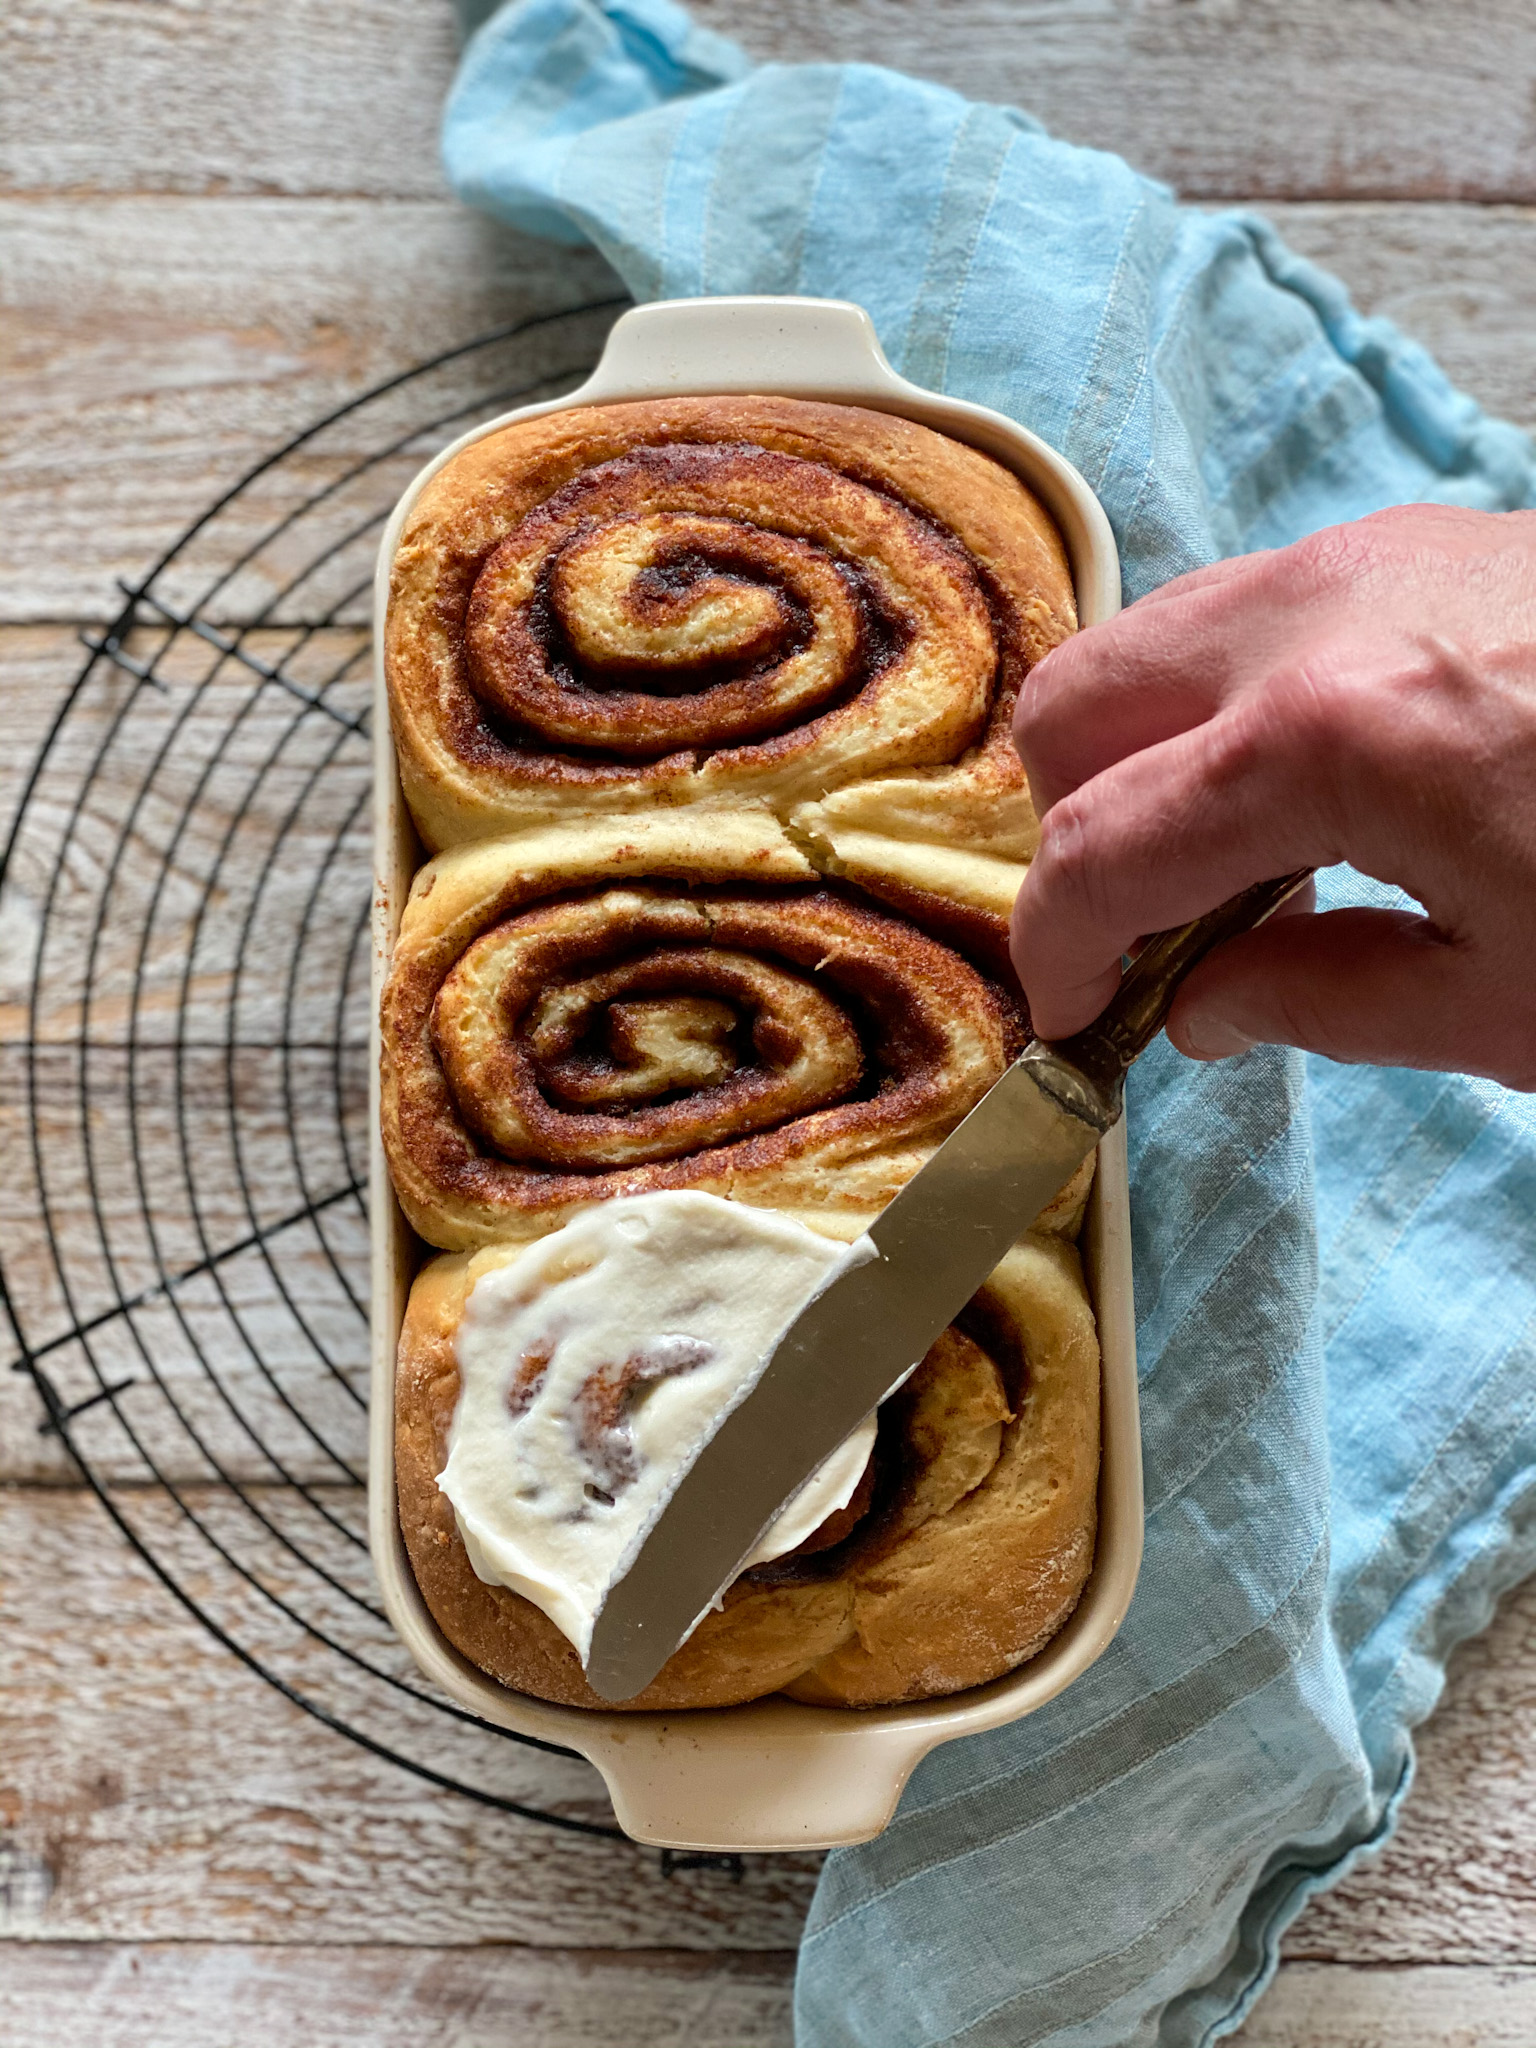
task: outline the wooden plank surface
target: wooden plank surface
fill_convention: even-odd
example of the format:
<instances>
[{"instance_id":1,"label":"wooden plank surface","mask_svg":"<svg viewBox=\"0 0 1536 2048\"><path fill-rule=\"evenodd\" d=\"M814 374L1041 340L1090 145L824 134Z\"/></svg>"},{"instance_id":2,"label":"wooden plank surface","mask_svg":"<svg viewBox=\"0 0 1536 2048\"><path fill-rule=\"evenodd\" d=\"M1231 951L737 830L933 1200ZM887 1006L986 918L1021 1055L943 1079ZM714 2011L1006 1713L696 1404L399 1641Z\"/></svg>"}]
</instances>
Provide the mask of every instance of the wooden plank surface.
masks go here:
<instances>
[{"instance_id":1,"label":"wooden plank surface","mask_svg":"<svg viewBox=\"0 0 1536 2048\"><path fill-rule=\"evenodd\" d=\"M0 317L7 333L10 452L5 474L6 566L0 580L0 618L68 619L109 615L112 578L136 576L211 498L260 455L372 384L443 350L532 313L608 294L616 288L602 263L525 239L447 201L404 202L117 198L81 203L53 196L0 201Z\"/></svg>"},{"instance_id":2,"label":"wooden plank surface","mask_svg":"<svg viewBox=\"0 0 1536 2048\"><path fill-rule=\"evenodd\" d=\"M2 486L8 545L0 570L0 620L100 618L110 610L112 578L136 576L193 514L261 452L389 373L536 309L575 303L615 289L602 264L565 258L448 202L131 198L92 201L40 198L0 201L0 313L9 334L9 457ZM1311 205L1269 209L1299 249L1336 269L1368 309L1386 312L1437 350L1451 375L1496 410L1536 425L1536 210L1522 207ZM232 547L261 510L259 497L227 529Z\"/></svg>"},{"instance_id":3,"label":"wooden plank surface","mask_svg":"<svg viewBox=\"0 0 1536 2048\"><path fill-rule=\"evenodd\" d=\"M620 2014L624 2048L790 2048L792 1956L681 1958L675 1955L538 1954L513 1949L292 1948L51 1944L14 1947L0 1995L0 2021L13 2048L53 2048L61 2040L89 2038L101 2048L245 2048L255 2034L270 2048L488 2048L614 2048ZM1536 1971L1415 1967L1391 1974L1339 1965L1289 1964L1235 2041L1242 2048L1343 2048L1529 2048Z\"/></svg>"},{"instance_id":4,"label":"wooden plank surface","mask_svg":"<svg viewBox=\"0 0 1536 2048\"><path fill-rule=\"evenodd\" d=\"M682 1958L674 1954L569 1954L558 1958L505 1946L443 1951L426 1948L99 1947L49 1944L12 1950L0 1996L0 2029L11 2048L52 2048L61 2039L92 2039L105 2048L245 2048L256 2038L268 2048L582 2048L615 2048L619 2014L625 2048L789 2048L792 1956Z\"/></svg>"},{"instance_id":5,"label":"wooden plank surface","mask_svg":"<svg viewBox=\"0 0 1536 2048\"><path fill-rule=\"evenodd\" d=\"M901 67L984 99L1021 104L1065 137L1116 150L1194 196L1536 199L1536 133L1530 120L1536 17L1526 0L1178 0L947 0L940 17L926 0L700 0L694 12L762 58L871 61ZM0 184L13 190L152 191L420 198L442 191L436 144L438 105L452 73L453 42L447 5L414 0L269 0L262 7L177 5L174 0L118 0L109 8L70 0L18 0L0 16L0 74L9 80Z\"/></svg>"},{"instance_id":6,"label":"wooden plank surface","mask_svg":"<svg viewBox=\"0 0 1536 2048\"><path fill-rule=\"evenodd\" d=\"M563 1837L438 1792L335 1738L267 1691L171 1605L140 1564L108 1536L100 1509L77 1492L18 1488L4 1495L0 1554L28 1562L8 1574L4 1626L12 1673L2 1753L10 1789L11 1935L62 1940L472 1944L511 1941L557 1948L777 1949L792 1945L809 1899L816 1857L749 1858L743 1883L711 1870L660 1880L653 1852ZM1394 1844L1301 1918L1288 1943L1291 1954L1319 1963L1536 1965L1536 1583L1510 1599L1488 1634L1459 1652L1447 1701L1421 1734L1419 1785ZM595 1775L576 1763L513 1751L500 1784L511 1795L588 1817L604 1816Z\"/></svg>"},{"instance_id":7,"label":"wooden plank surface","mask_svg":"<svg viewBox=\"0 0 1536 2048\"><path fill-rule=\"evenodd\" d=\"M0 1905L0 1934L48 1940L455 1944L507 1941L550 1948L788 1949L796 1941L820 1859L808 1855L751 1859L742 1883L713 1868L662 1878L657 1854L626 1843L566 1835L438 1790L327 1730L270 1691L180 1611L109 1528L100 1507L76 1489L0 1489L1 1639L5 1646L4 1769L8 1905ZM589 1766L485 1738L498 1754L485 1774L499 1794L596 1821L612 1819L600 1781ZM246 1639L312 1690L334 1661L320 1651L283 1650L288 1634L276 1613L250 1617ZM213 1560L189 1555L185 1578L215 1608L222 1584ZM344 1710L367 1709L359 1693L328 1696ZM162 1518L156 1533L168 1545L174 1533Z\"/></svg>"},{"instance_id":8,"label":"wooden plank surface","mask_svg":"<svg viewBox=\"0 0 1536 2048\"><path fill-rule=\"evenodd\" d=\"M1536 1971L1525 1969L1464 1969L1416 1966L1387 1971L1344 1965L1283 1962L1273 1988L1261 1999L1249 2021L1230 2039L1240 2048L1529 2048L1536 1997Z\"/></svg>"}]
</instances>

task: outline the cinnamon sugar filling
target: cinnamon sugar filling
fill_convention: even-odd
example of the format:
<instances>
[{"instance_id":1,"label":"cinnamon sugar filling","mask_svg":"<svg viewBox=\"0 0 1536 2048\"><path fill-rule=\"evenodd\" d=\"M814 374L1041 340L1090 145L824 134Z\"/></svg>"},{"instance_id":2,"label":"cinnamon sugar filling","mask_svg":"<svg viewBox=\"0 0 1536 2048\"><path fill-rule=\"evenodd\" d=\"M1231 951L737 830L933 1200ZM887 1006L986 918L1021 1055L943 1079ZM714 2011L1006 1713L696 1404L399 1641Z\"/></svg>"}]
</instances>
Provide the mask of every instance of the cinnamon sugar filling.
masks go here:
<instances>
[{"instance_id":1,"label":"cinnamon sugar filling","mask_svg":"<svg viewBox=\"0 0 1536 2048\"><path fill-rule=\"evenodd\" d=\"M971 744L985 722L996 660L986 598L964 550L910 508L827 466L747 444L642 447L590 469L538 506L479 565L462 618L462 675L487 739L519 752L542 747L590 758L641 762L777 740L852 701L892 669L920 668L950 707L949 749ZM461 722L460 745L474 744Z\"/></svg>"}]
</instances>

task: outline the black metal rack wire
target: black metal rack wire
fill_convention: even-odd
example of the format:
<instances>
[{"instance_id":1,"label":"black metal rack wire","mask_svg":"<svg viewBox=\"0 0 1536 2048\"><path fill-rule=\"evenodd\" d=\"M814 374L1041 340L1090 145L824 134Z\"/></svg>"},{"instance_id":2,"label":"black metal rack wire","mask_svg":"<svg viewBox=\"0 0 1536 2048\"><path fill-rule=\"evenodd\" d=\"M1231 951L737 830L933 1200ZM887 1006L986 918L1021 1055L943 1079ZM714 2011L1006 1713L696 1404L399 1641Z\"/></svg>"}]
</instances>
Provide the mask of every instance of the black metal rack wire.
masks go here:
<instances>
[{"instance_id":1,"label":"black metal rack wire","mask_svg":"<svg viewBox=\"0 0 1536 2048\"><path fill-rule=\"evenodd\" d=\"M602 301L527 320L434 358L347 402L253 468L189 526L95 633L27 778L0 866L0 923L17 967L30 958L23 1027L0 1039L0 1083L24 1143L5 1163L10 1221L0 1240L0 1291L19 1371L29 1374L56 1434L109 1515L168 1591L235 1656L323 1724L434 1784L558 1829L619 1838L596 1775L547 1745L490 1728L435 1694L394 1639L371 1576L366 1535L368 986L370 602L374 551L393 502L422 461L478 420L572 387L590 368L621 301Z\"/></svg>"}]
</instances>

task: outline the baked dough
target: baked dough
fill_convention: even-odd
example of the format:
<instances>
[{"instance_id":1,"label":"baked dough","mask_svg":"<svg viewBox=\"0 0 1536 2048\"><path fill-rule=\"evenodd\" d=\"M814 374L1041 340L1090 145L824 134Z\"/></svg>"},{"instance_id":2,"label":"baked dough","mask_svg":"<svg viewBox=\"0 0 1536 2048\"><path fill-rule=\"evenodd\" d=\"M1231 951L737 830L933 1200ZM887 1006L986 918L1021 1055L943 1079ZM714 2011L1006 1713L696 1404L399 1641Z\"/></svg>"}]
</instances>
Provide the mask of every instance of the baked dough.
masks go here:
<instances>
[{"instance_id":1,"label":"baked dough","mask_svg":"<svg viewBox=\"0 0 1536 2048\"><path fill-rule=\"evenodd\" d=\"M539 1234L594 1201L661 1188L696 1188L815 1219L833 1213L869 1223L1001 1073L1026 1036L1018 997L949 944L841 883L828 885L770 814L751 811L600 820L450 851L420 871L409 897L381 1007L383 1137L398 1197L415 1229L446 1250ZM1080 1205L1086 1171L1063 1199Z\"/></svg>"},{"instance_id":2,"label":"baked dough","mask_svg":"<svg viewBox=\"0 0 1536 2048\"><path fill-rule=\"evenodd\" d=\"M1070 576L1055 526L1019 480L984 455L907 421L858 408L746 397L686 398L564 411L487 435L447 463L413 504L394 563L384 653L403 788L432 859L413 882L381 1008L383 1138L402 1207L420 1236L446 1251L414 1283L398 1352L397 1459L401 1526L423 1595L450 1642L506 1685L551 1700L596 1707L571 1644L529 1601L476 1579L438 1486L458 1386L453 1337L474 1277L597 1200L688 1187L782 1211L845 1241L863 1231L1001 1072L1028 1032L1006 951L1008 912L1039 832L1007 727L1023 675L1076 626ZM848 1707L932 1696L996 1678L1036 1652L1070 1614L1092 1565L1098 1456L1098 1346L1074 1243L1092 1171L1085 1166L883 1412L876 1452L859 1495L799 1553L745 1574L634 1707L716 1707L773 1692Z\"/></svg>"},{"instance_id":3,"label":"baked dough","mask_svg":"<svg viewBox=\"0 0 1536 2048\"><path fill-rule=\"evenodd\" d=\"M1076 626L1070 574L1054 524L1022 482L987 456L904 419L857 408L765 397L675 399L576 409L509 426L462 451L423 488L405 524L394 565L384 650L405 797L429 849L559 821L674 806L765 805L819 842L818 864L874 889L925 890L1003 920L1038 831L1007 724L1022 675Z\"/></svg>"},{"instance_id":4,"label":"baked dough","mask_svg":"<svg viewBox=\"0 0 1536 2048\"><path fill-rule=\"evenodd\" d=\"M958 1326L945 1333L908 1385L883 1407L868 1502L839 1543L746 1572L630 1709L721 1707L780 1691L812 1703L862 1708L951 1692L996 1678L1036 1653L1071 1613L1092 1566L1099 1441L1099 1350L1076 1247L1063 1235L1034 1231L1005 1257ZM395 1425L400 1526L426 1604L452 1644L508 1687L554 1702L614 1710L587 1688L575 1650L549 1618L519 1594L476 1578L437 1480L459 1387L452 1340L473 1280L517 1250L503 1246L433 1261L414 1284L401 1336Z\"/></svg>"}]
</instances>

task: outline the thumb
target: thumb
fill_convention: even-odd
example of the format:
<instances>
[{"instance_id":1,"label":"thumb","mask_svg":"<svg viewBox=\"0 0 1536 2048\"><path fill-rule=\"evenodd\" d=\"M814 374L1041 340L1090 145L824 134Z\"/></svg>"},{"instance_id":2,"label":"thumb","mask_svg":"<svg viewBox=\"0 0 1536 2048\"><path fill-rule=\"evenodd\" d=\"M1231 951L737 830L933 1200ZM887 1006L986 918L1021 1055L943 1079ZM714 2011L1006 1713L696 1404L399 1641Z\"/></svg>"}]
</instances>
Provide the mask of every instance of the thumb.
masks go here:
<instances>
[{"instance_id":1,"label":"thumb","mask_svg":"<svg viewBox=\"0 0 1536 2048\"><path fill-rule=\"evenodd\" d=\"M1348 909L1278 918L1219 947L1191 973L1175 998L1166 1029L1177 1050L1194 1059L1211 1060L1243 1052L1258 1042L1288 1043L1345 1062L1491 1072L1478 1058L1480 1005L1464 950L1423 916L1392 910Z\"/></svg>"}]
</instances>

